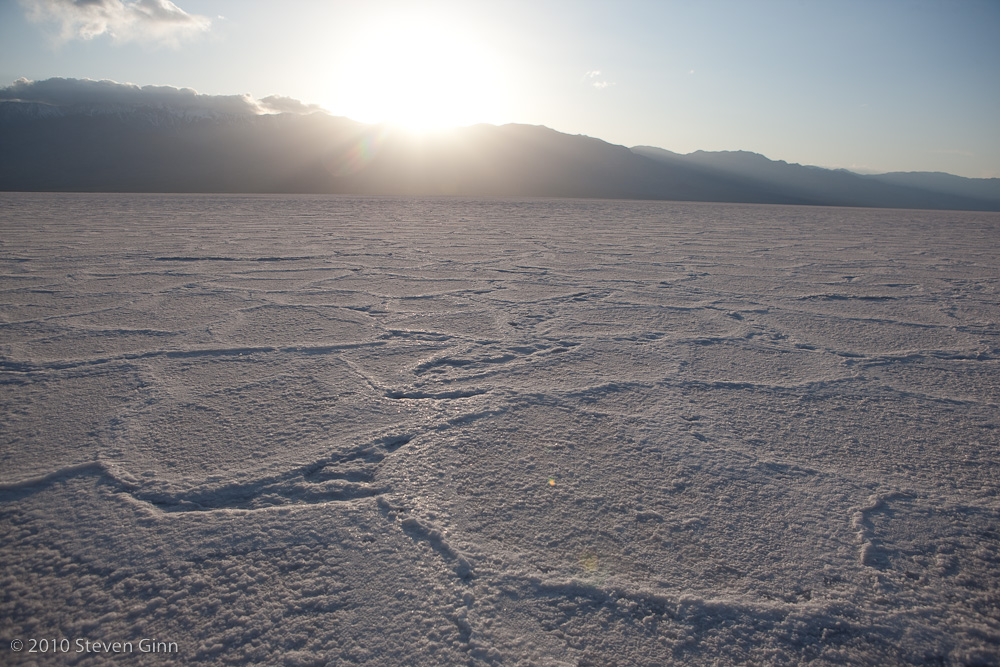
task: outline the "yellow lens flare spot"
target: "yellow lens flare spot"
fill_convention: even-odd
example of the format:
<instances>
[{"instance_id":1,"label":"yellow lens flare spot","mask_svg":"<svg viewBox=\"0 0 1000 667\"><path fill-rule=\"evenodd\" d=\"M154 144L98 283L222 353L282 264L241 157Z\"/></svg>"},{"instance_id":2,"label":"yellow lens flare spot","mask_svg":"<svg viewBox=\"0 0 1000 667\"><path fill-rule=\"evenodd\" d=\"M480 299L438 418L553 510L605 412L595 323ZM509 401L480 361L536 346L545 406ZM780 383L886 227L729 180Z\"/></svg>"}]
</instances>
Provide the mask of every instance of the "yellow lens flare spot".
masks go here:
<instances>
[{"instance_id":1,"label":"yellow lens flare spot","mask_svg":"<svg viewBox=\"0 0 1000 667\"><path fill-rule=\"evenodd\" d=\"M593 573L597 571L598 567L598 559L596 555L591 553L586 553L580 558L580 563L583 570L588 573Z\"/></svg>"},{"instance_id":2,"label":"yellow lens flare spot","mask_svg":"<svg viewBox=\"0 0 1000 667\"><path fill-rule=\"evenodd\" d=\"M550 477L548 480L548 484L551 486L555 486L556 482L555 483L555 479Z\"/></svg>"}]
</instances>

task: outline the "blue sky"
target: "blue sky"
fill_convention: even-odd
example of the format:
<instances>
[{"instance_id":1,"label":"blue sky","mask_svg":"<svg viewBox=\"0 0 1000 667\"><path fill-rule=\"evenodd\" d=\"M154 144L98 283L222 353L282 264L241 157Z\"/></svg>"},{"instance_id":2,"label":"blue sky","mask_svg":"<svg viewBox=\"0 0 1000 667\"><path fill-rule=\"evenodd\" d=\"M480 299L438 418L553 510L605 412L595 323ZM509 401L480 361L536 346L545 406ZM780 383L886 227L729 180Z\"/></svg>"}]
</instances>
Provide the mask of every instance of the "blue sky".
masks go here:
<instances>
[{"instance_id":1,"label":"blue sky","mask_svg":"<svg viewBox=\"0 0 1000 667\"><path fill-rule=\"evenodd\" d=\"M21 78L75 77L193 88L207 94L285 95L322 106L332 113L366 121L390 120L423 128L477 122L539 124L626 145L652 145L684 153L696 150L749 150L792 162L875 171L944 171L972 177L1000 177L1000 1L996 0L671 1L389 2L329 2L234 0L89 0L0 0L0 86Z\"/></svg>"}]
</instances>

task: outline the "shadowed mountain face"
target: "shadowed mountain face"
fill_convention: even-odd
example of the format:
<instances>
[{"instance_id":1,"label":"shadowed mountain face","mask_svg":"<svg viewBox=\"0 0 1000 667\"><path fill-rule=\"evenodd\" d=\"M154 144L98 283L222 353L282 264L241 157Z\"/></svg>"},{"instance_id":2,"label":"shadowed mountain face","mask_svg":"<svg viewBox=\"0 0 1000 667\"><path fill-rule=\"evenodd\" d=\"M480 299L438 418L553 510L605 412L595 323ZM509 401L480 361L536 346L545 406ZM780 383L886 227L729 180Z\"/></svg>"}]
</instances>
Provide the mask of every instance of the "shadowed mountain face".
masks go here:
<instances>
[{"instance_id":1,"label":"shadowed mountain face","mask_svg":"<svg viewBox=\"0 0 1000 667\"><path fill-rule=\"evenodd\" d=\"M657 148L637 147L632 151L661 163L682 166L705 175L742 183L746 191L765 193L767 203L792 203L849 206L949 209L1000 210L1000 179L971 179L940 173L899 173L876 175L862 175L844 170L834 170L770 160L761 155L744 151L707 152L699 151L686 155L681 155Z\"/></svg>"},{"instance_id":2,"label":"shadowed mountain face","mask_svg":"<svg viewBox=\"0 0 1000 667\"><path fill-rule=\"evenodd\" d=\"M161 105L125 104L99 106L10 100L0 102L0 190L402 194L426 195L583 197L983 210L1000 210L1000 179L967 179L945 174L890 174L870 176L774 161L753 153L733 152L678 154L650 147L627 148L584 136L571 136L537 125L478 125L421 137L319 113L301 114L207 113Z\"/></svg>"}]
</instances>

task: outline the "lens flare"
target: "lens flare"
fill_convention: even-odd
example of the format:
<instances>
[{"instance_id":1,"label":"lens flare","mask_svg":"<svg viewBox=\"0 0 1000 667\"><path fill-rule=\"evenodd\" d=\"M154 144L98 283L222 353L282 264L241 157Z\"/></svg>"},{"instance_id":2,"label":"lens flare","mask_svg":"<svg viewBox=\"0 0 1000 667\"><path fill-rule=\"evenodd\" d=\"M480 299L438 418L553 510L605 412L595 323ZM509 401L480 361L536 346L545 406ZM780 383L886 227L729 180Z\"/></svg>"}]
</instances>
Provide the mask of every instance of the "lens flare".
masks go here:
<instances>
[{"instance_id":1,"label":"lens flare","mask_svg":"<svg viewBox=\"0 0 1000 667\"><path fill-rule=\"evenodd\" d=\"M360 172L372 162L379 152L389 132L389 128L382 126L374 126L361 133L348 144L334 151L328 158L325 166L332 175L339 177L349 176Z\"/></svg>"}]
</instances>

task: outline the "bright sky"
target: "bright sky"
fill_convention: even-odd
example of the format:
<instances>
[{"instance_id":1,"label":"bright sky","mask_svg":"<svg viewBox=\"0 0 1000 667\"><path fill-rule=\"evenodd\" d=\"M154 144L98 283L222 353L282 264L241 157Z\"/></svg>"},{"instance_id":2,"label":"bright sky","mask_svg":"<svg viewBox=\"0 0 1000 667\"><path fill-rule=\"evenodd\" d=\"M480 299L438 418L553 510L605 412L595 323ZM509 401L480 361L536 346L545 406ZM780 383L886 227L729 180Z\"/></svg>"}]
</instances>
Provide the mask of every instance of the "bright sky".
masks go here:
<instances>
[{"instance_id":1,"label":"bright sky","mask_svg":"<svg viewBox=\"0 0 1000 667\"><path fill-rule=\"evenodd\" d=\"M56 76L187 87L209 94L285 95L361 121L391 120L418 127L513 122L536 124L629 146L652 145L683 153L699 150L748 150L791 162L876 171L943 171L971 177L1000 177L1000 0L615 0L377 1L223 0L0 0L0 88L20 77L40 80Z\"/></svg>"}]
</instances>

